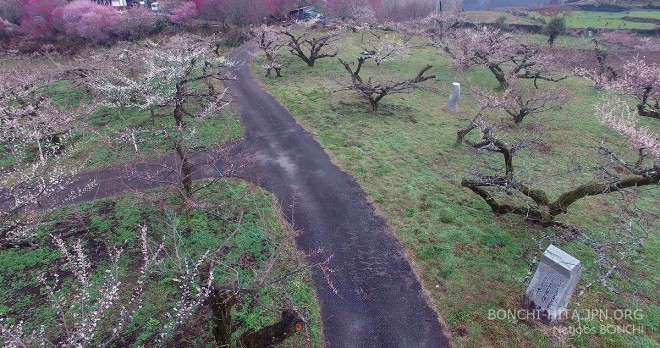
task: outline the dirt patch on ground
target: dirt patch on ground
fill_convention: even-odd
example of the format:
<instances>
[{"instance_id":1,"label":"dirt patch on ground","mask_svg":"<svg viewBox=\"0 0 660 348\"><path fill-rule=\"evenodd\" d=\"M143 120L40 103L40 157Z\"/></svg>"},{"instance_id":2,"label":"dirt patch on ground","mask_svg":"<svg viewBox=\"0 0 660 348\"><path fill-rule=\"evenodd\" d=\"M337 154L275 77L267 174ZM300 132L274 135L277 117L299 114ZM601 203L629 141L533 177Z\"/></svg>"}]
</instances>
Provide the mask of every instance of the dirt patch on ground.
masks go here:
<instances>
[{"instance_id":1,"label":"dirt patch on ground","mask_svg":"<svg viewBox=\"0 0 660 348\"><path fill-rule=\"evenodd\" d=\"M555 62L560 62L565 70L572 70L579 67L588 69L592 69L599 65L593 49L565 49L557 48L555 49L543 49L540 54L548 57ZM637 57L642 58L648 63L660 64L660 51L641 50L629 51L623 51L615 50L608 55L608 64L613 67L616 71L620 71L624 64L633 60Z\"/></svg>"}]
</instances>

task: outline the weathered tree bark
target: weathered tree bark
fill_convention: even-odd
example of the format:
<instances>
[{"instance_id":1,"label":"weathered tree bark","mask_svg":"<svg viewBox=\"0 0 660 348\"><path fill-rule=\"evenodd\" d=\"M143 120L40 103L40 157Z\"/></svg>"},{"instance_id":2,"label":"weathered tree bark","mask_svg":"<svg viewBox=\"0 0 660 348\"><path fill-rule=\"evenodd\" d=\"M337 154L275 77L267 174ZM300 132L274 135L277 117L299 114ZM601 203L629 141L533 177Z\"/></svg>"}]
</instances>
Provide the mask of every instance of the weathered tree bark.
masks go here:
<instances>
[{"instance_id":1,"label":"weathered tree bark","mask_svg":"<svg viewBox=\"0 0 660 348\"><path fill-rule=\"evenodd\" d=\"M155 111L153 106L149 108L150 112L150 113L152 124L154 127L156 126Z\"/></svg>"},{"instance_id":2,"label":"weathered tree bark","mask_svg":"<svg viewBox=\"0 0 660 348\"><path fill-rule=\"evenodd\" d=\"M607 65L607 61L608 53L604 50L599 48L597 40L595 39L591 40L595 43L595 53L599 66L598 74L601 76L605 76L606 81L610 81L618 79L618 75L614 68L608 64ZM597 88L601 88L602 86L598 84Z\"/></svg>"},{"instance_id":3,"label":"weathered tree bark","mask_svg":"<svg viewBox=\"0 0 660 348\"><path fill-rule=\"evenodd\" d=\"M501 87L504 89L509 89L510 85L506 77L504 72L498 64L492 63L488 63L490 64L487 64L488 69L492 72L497 81L499 82Z\"/></svg>"},{"instance_id":4,"label":"weathered tree bark","mask_svg":"<svg viewBox=\"0 0 660 348\"><path fill-rule=\"evenodd\" d=\"M553 223L558 215L568 212L568 207L578 200L587 197L621 191L628 188L660 184L660 168L656 165L652 167L639 169L640 161L633 170L626 166L632 174L617 181L593 182L579 186L560 195L555 201L551 203L545 191L538 189L533 189L515 179L512 159L516 148L508 146L499 140L492 138L487 128L484 132L484 141L471 146L503 154L505 165L505 175L485 176L478 176L474 179L464 178L461 183L462 187L468 188L483 199L495 214L504 214L511 213L524 216L530 220L546 224ZM486 187L498 188L508 193L513 189L534 201L521 206L499 203L493 195ZM457 144L460 144L463 136L476 127L469 128L458 132ZM641 159L644 153L640 152Z\"/></svg>"},{"instance_id":5,"label":"weathered tree bark","mask_svg":"<svg viewBox=\"0 0 660 348\"><path fill-rule=\"evenodd\" d=\"M180 172L180 185L185 197L189 199L192 198L193 193L192 186L193 181L192 174L192 166L189 161L188 155L186 150L181 144L180 139L173 139L174 148L178 156L181 163Z\"/></svg>"},{"instance_id":6,"label":"weathered tree bark","mask_svg":"<svg viewBox=\"0 0 660 348\"><path fill-rule=\"evenodd\" d=\"M231 346L231 339L232 313L233 307L238 300L239 292L231 288L218 286L214 281L210 284L211 291L207 302L211 308L212 314L212 330L217 346L223 348ZM215 263L211 261L201 266L203 267L200 273L201 284L208 284L209 278Z\"/></svg>"},{"instance_id":7,"label":"weathered tree bark","mask_svg":"<svg viewBox=\"0 0 660 348\"><path fill-rule=\"evenodd\" d=\"M483 141L472 145L475 149L485 149L489 151L501 153L503 155L505 164L505 173L507 177L513 176L513 169L512 158L517 148L508 146L503 142L497 139L492 136L492 127L488 127L483 130Z\"/></svg>"},{"instance_id":8,"label":"weathered tree bark","mask_svg":"<svg viewBox=\"0 0 660 348\"><path fill-rule=\"evenodd\" d=\"M214 286L209 297L209 304L211 307L213 317L212 318L213 325L212 330L216 343L218 347L229 347L231 344L231 337L232 333L231 329L232 321L232 311L238 297L236 292L228 288L221 288L217 286Z\"/></svg>"},{"instance_id":9,"label":"weathered tree bark","mask_svg":"<svg viewBox=\"0 0 660 348\"><path fill-rule=\"evenodd\" d=\"M518 112L506 110L506 112L510 114L513 118L515 124L518 124L522 122L525 116L529 115L529 111L527 109L523 108L519 110L518 111Z\"/></svg>"},{"instance_id":10,"label":"weathered tree bark","mask_svg":"<svg viewBox=\"0 0 660 348\"><path fill-rule=\"evenodd\" d=\"M250 348L266 348L273 347L277 344L283 342L285 339L302 330L304 322L294 310L286 310L282 312L280 321L272 325L263 328L255 332L248 332L243 335L240 340L241 347Z\"/></svg>"},{"instance_id":11,"label":"weathered tree bark","mask_svg":"<svg viewBox=\"0 0 660 348\"><path fill-rule=\"evenodd\" d=\"M460 146L463 142L465 137L468 134L477 127L473 122L468 128L461 130L457 131L456 147Z\"/></svg>"},{"instance_id":12,"label":"weathered tree bark","mask_svg":"<svg viewBox=\"0 0 660 348\"><path fill-rule=\"evenodd\" d=\"M185 125L183 121L183 118L185 114L184 108L185 94L185 90L187 82L185 79L181 81L177 82L176 86L175 107L173 112L173 116L175 119L175 123L177 128L181 128Z\"/></svg>"},{"instance_id":13,"label":"weathered tree bark","mask_svg":"<svg viewBox=\"0 0 660 348\"><path fill-rule=\"evenodd\" d=\"M576 201L587 196L592 196L620 191L627 188L651 185L656 185L660 183L660 174L656 173L656 175L640 176L631 176L615 182L602 183L598 182L586 184L580 186L570 191L564 193L554 202L549 205L549 212L552 217L554 217L562 213L567 213L567 208Z\"/></svg>"},{"instance_id":14,"label":"weathered tree bark","mask_svg":"<svg viewBox=\"0 0 660 348\"><path fill-rule=\"evenodd\" d=\"M281 68L279 67L268 67L264 69L266 69L266 73L265 77L270 77L271 75L271 71L274 70L275 70L277 78L278 77L282 77L281 72Z\"/></svg>"}]
</instances>

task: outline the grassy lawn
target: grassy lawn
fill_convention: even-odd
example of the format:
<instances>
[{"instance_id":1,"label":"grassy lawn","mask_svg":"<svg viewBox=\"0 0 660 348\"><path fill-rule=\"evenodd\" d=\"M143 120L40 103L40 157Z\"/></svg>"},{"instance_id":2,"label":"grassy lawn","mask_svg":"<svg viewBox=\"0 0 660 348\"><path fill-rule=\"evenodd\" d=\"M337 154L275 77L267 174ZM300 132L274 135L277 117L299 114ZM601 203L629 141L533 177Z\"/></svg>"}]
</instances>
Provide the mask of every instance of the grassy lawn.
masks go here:
<instances>
[{"instance_id":1,"label":"grassy lawn","mask_svg":"<svg viewBox=\"0 0 660 348\"><path fill-rule=\"evenodd\" d=\"M571 11L563 15L566 20L566 24L567 28L582 29L588 28L603 29L653 29L657 27L655 24L628 21L623 18L627 16L627 12L601 12L579 11ZM533 18L543 19L547 21L551 18L547 16L543 16L537 12L530 12L530 17Z\"/></svg>"},{"instance_id":2,"label":"grassy lawn","mask_svg":"<svg viewBox=\"0 0 660 348\"><path fill-rule=\"evenodd\" d=\"M142 262L138 233L142 224L148 227L148 236L155 248L162 241L168 253L173 253L173 245L178 245L180 257L194 262L205 252L219 250L221 255L217 263L215 278L218 283L229 286L252 289L252 295L243 295L234 308L234 339L247 330L261 328L278 320L282 308L295 308L306 320L306 329L288 340L283 346L298 347L305 346L318 347L322 345L320 320L308 269L300 269L305 257L295 249L294 232L282 224L273 196L242 181L220 180L199 182L208 186L198 192L196 198L205 209L193 209L191 216L192 231L185 232L186 221L179 198L165 189L64 208L49 213L39 230L38 248L0 250L0 317L9 318L10 324L25 319L25 332L31 332L43 324L49 337L56 338L62 328L56 325L56 312L49 304L46 294L36 277L45 274L47 280L52 282L55 272L60 273L60 284L71 284L73 277L63 265L63 256L53 244L50 235L61 235L69 247L78 239L82 240L83 249L92 265L92 284L101 283L109 261L108 252L112 246L123 246L124 252L119 262L121 286L118 304L127 302L137 281L136 272ZM182 276L174 270L174 256L170 256L149 276L144 293L142 306L136 311L125 336L121 336L118 346L152 346L156 337L168 321L164 314L174 306L179 291L175 278ZM176 346L212 347L214 340L210 330L210 309L204 305L201 310L183 325L175 335ZM100 344L112 329L112 312L119 307L111 307L109 314L102 320L94 343Z\"/></svg>"},{"instance_id":3,"label":"grassy lawn","mask_svg":"<svg viewBox=\"0 0 660 348\"><path fill-rule=\"evenodd\" d=\"M597 278L593 251L576 241L563 242L555 230L543 229L526 223L516 216L495 216L480 198L459 186L466 173L501 167L501 158L455 146L456 131L465 127L479 110L471 101L469 88L472 84L497 88L496 80L485 70L458 71L441 52L420 42L409 58L384 63L379 67L369 60L360 74L365 79L371 76L376 80L395 80L414 77L424 65L431 64L437 77L412 93L391 95L383 99L378 113L371 112L369 104L350 91L338 91L350 78L336 59L320 60L312 70L294 56L284 55L283 78L261 78L263 83L323 145L337 164L357 179L381 214L386 217L413 259L434 302L452 332L455 344L466 347L507 346L561 347L567 344L584 347L636 347L657 345L660 320L659 293L656 288L660 273L660 236L652 233L643 251L648 260L635 267L634 286L616 277L610 281L622 292L617 296L597 284L577 300L573 298L570 308L641 308L644 312L643 324L647 329L643 335L600 334L586 335L559 334L552 329L531 321L488 320L488 309L520 309L526 285L523 281L538 250L534 239L549 234L556 236L543 242L542 249L551 242L580 259L585 267L578 289ZM596 157L591 149L601 141L621 144L621 140L597 121L591 112L601 96L582 80L571 79L565 82L571 89L572 98L561 111L528 119L507 130L511 138L532 138L534 145L517 153L514 164L523 177L536 178L535 184L554 194L589 179L590 175L573 170L578 167L588 167ZM608 233L604 226L611 225L617 215L620 197L600 196L580 200L563 219L586 228ZM462 82L463 90L460 113L450 114L444 110L453 80ZM355 61L360 50L360 35L354 35L341 44L341 59ZM657 197L651 192L639 201L643 214L658 225ZM260 57L252 67L262 76ZM583 319L582 325L600 325Z\"/></svg>"}]
</instances>

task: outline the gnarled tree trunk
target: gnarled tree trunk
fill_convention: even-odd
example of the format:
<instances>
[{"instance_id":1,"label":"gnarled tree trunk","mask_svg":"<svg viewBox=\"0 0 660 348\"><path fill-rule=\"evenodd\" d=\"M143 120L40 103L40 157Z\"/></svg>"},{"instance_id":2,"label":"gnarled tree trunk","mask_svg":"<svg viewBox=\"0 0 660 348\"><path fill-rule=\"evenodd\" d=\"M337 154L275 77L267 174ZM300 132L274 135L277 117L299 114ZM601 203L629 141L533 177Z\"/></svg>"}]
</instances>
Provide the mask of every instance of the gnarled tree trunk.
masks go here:
<instances>
[{"instance_id":1,"label":"gnarled tree trunk","mask_svg":"<svg viewBox=\"0 0 660 348\"><path fill-rule=\"evenodd\" d=\"M277 344L283 342L285 339L302 330L304 322L297 312L289 309L282 312L281 316L281 320L274 324L263 328L255 332L249 332L243 335L240 340L241 347L250 348L266 348L273 347Z\"/></svg>"}]
</instances>

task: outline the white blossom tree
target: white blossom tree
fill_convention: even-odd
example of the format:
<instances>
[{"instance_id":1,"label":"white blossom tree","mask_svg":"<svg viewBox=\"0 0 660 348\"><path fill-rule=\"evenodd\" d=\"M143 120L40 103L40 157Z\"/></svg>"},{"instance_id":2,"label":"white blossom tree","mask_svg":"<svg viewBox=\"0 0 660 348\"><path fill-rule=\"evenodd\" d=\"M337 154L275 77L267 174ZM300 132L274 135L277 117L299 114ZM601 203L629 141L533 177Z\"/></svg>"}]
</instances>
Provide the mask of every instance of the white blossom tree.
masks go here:
<instances>
[{"instance_id":1,"label":"white blossom tree","mask_svg":"<svg viewBox=\"0 0 660 348\"><path fill-rule=\"evenodd\" d=\"M169 114L174 122L174 127L163 130L161 134L169 141L179 160L177 172L181 194L185 201L192 198L194 191L192 185L193 167L190 161L190 151L185 141L195 134L195 127L188 125L186 120L198 121L218 114L229 102L226 90L217 83L229 78L222 69L233 64L224 57L214 54L212 48L213 40L197 37L179 35L160 45L148 48L149 55L141 50L132 54L140 58L136 58L126 54L117 59L115 66L90 79L89 88L93 90L98 98L104 100L102 105L115 108L137 108L150 110L153 119L157 109ZM127 63L135 64L137 59L137 68L126 69Z\"/></svg>"},{"instance_id":2,"label":"white blossom tree","mask_svg":"<svg viewBox=\"0 0 660 348\"><path fill-rule=\"evenodd\" d=\"M508 33L492 28L482 27L477 29L470 28L454 30L442 40L438 42L441 47L454 61L459 68L466 68L474 66L483 66L489 70L504 89L510 87L512 78L533 80L536 86L538 80L557 82L566 78L568 76L555 76L551 63L540 55L538 49L526 44L519 39Z\"/></svg>"},{"instance_id":3,"label":"white blossom tree","mask_svg":"<svg viewBox=\"0 0 660 348\"><path fill-rule=\"evenodd\" d=\"M73 183L77 168L66 164L70 154L67 142L73 129L82 127L82 121L90 110L84 106L71 110L54 104L45 92L46 87L58 80L58 74L54 73L46 76L17 71L12 71L10 75L3 76L0 83L4 92L0 97L0 136L2 142L0 150L7 161L4 168L0 168L3 173L0 179L0 248L32 245L32 232L39 219L39 211L44 209L53 200L69 202L95 186L93 181L74 189L69 185Z\"/></svg>"},{"instance_id":4,"label":"white blossom tree","mask_svg":"<svg viewBox=\"0 0 660 348\"><path fill-rule=\"evenodd\" d=\"M606 84L606 87L621 95L632 96L638 100L637 107L637 115L642 116L660 119L660 65L655 63L648 63L642 58L636 57L635 59L628 62L623 66L623 69L618 78Z\"/></svg>"},{"instance_id":5,"label":"white blossom tree","mask_svg":"<svg viewBox=\"0 0 660 348\"><path fill-rule=\"evenodd\" d=\"M266 77L270 76L273 69L276 73L276 77L281 77L282 64L280 54L282 48L287 46L287 41L279 28L272 26L262 25L252 29L251 33L258 45L260 49L265 55L265 62L263 67L266 71Z\"/></svg>"},{"instance_id":6,"label":"white blossom tree","mask_svg":"<svg viewBox=\"0 0 660 348\"><path fill-rule=\"evenodd\" d=\"M373 58L378 67L381 63L404 58L410 55L410 46L408 41L396 38L389 35L381 35L377 34L372 31L370 31L364 34L369 34L368 38L363 40L364 47L363 45L364 54Z\"/></svg>"},{"instance_id":7,"label":"white blossom tree","mask_svg":"<svg viewBox=\"0 0 660 348\"><path fill-rule=\"evenodd\" d=\"M195 260L179 256L176 239L173 239L172 245L159 244L154 247L147 239L147 226L141 226L139 233L140 248L142 256L141 264L137 270L137 279L129 291L124 290L120 276L119 263L124 251L122 247L112 247L109 252L110 266L103 272L103 280L99 286L92 281L93 267L84 249L80 239L76 240L72 246L68 246L60 236L52 236L53 242L63 257L65 268L73 275L74 283L65 287L60 280L61 274L57 271L51 275L41 274L38 280L48 297L51 307L57 312L57 325L64 334L54 338L51 334L52 327L48 328L43 323L38 331L25 332L22 319L13 325L5 318L0 318L0 338L6 347L28 347L36 345L50 347L104 347L116 345L118 340L126 336L126 330L144 301L143 294L150 276L161 271L163 267L169 267L176 271L179 291L175 305L165 315L166 321L159 331L158 343L162 344L171 339L173 333L201 307L209 297L213 280L213 271L209 272L209 277L202 281L200 275L203 264L209 260L208 253ZM101 324L111 327L113 331L107 332L101 330ZM130 293L129 299L121 298L120 292Z\"/></svg>"}]
</instances>

